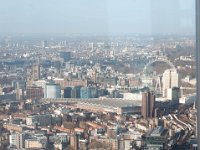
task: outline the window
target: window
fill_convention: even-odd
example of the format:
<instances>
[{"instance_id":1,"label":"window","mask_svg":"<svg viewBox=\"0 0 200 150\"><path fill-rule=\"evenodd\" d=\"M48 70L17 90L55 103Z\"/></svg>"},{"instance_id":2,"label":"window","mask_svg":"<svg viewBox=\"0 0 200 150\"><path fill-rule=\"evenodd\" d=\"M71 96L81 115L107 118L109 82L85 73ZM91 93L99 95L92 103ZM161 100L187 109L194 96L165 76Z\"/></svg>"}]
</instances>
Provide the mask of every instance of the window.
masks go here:
<instances>
[{"instance_id":1,"label":"window","mask_svg":"<svg viewBox=\"0 0 200 150\"><path fill-rule=\"evenodd\" d=\"M19 149L25 148L25 141L39 141L43 144L37 147L49 149L55 148L92 149L98 148L111 149L170 149L197 148L197 130L200 136L200 130L196 123L200 112L196 110L200 104L200 88L199 84L200 70L200 17L199 0L99 0L20 0L14 0L0 1L0 131L3 138L17 130L7 131L7 126L27 128L27 132L23 131L24 139L14 141ZM59 132L67 133L64 138L68 140L65 144L56 138ZM0 141L1 149L9 149L12 145ZM25 122L32 117L39 118L39 122ZM100 137L95 131L104 129ZM47 141L46 132L50 135L51 142ZM48 122L44 117L48 117ZM10 141L14 138L10 136Z\"/></svg>"}]
</instances>

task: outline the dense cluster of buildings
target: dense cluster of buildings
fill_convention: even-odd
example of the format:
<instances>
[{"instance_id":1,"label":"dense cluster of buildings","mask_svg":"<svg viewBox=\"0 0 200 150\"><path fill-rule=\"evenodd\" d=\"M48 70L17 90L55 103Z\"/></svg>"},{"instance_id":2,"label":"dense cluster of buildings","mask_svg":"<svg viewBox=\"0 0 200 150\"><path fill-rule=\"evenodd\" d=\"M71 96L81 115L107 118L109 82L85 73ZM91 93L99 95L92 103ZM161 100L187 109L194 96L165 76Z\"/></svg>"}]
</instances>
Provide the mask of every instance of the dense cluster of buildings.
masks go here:
<instances>
[{"instance_id":1,"label":"dense cluster of buildings","mask_svg":"<svg viewBox=\"0 0 200 150\"><path fill-rule=\"evenodd\" d=\"M195 147L196 126L195 123L196 108L188 104L193 104L195 92L195 78L191 76L194 66L190 64L193 60L183 56L177 57L181 59L166 58L165 54L166 52L162 50L163 40L150 44L138 38L123 39L125 38L103 39L97 39L93 42L83 39L79 41L67 40L37 40L23 42L15 41L0 41L0 86L0 145L2 149L58 149L62 150L67 149L81 150L94 149L124 150L137 149L175 149L182 146L190 148ZM174 42L166 38L166 48L176 50L176 46L180 44L184 46L193 48L190 39L178 40ZM146 71L150 65L155 66L157 61L164 62L164 67L160 66L163 63L158 63L158 67L159 73L155 70L150 73L143 72L144 67ZM190 67L179 65L181 60L191 65ZM184 98L188 105L180 104ZM151 40L147 38L146 41Z\"/></svg>"}]
</instances>

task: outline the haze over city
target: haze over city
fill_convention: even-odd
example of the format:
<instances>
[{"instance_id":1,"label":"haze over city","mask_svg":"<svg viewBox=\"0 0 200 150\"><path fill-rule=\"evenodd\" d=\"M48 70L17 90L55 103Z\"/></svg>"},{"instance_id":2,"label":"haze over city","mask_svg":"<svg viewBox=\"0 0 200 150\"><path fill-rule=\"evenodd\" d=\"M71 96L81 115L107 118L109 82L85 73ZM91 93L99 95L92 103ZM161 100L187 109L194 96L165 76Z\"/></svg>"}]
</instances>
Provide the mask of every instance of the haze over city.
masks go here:
<instances>
[{"instance_id":1,"label":"haze over city","mask_svg":"<svg viewBox=\"0 0 200 150\"><path fill-rule=\"evenodd\" d=\"M198 97L197 86L196 60L198 60L195 52L198 41L195 37L195 1L191 0L59 0L0 0L0 150L136 150L194 150L198 148L197 122L198 114L196 102Z\"/></svg>"},{"instance_id":2,"label":"haze over city","mask_svg":"<svg viewBox=\"0 0 200 150\"><path fill-rule=\"evenodd\" d=\"M118 0L100 0L102 1L94 0L72 0L74 1L66 0L21 0L17 1L9 0L4 1L0 0L0 32L3 33L56 33L69 34L73 33L78 34L194 34L195 21L194 0L166 0L168 1L160 0L128 0L124 1Z\"/></svg>"}]
</instances>

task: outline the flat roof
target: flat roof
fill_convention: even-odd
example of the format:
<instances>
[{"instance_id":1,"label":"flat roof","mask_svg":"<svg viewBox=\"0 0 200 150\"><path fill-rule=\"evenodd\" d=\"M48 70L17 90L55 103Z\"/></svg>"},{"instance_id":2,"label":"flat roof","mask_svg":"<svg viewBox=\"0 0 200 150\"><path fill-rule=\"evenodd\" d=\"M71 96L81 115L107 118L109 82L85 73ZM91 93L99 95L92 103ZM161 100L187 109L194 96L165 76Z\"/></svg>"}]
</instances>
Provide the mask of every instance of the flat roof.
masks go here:
<instances>
[{"instance_id":1,"label":"flat roof","mask_svg":"<svg viewBox=\"0 0 200 150\"><path fill-rule=\"evenodd\" d=\"M161 126L156 127L158 128L153 129L153 130L150 135L151 136L161 136L162 132L163 134L164 128Z\"/></svg>"},{"instance_id":2,"label":"flat roof","mask_svg":"<svg viewBox=\"0 0 200 150\"><path fill-rule=\"evenodd\" d=\"M83 99L77 98L79 99L73 98L58 98L54 99L53 97L53 99L49 98L43 98L42 101L50 102L55 103L63 103L67 102L65 103L73 102L81 104L88 104L99 105L109 107L107 106L114 107L120 107L118 108L126 107L130 107L139 106L140 108L141 104L141 100L126 100L114 98L115 99L109 98L103 99L95 98L87 99Z\"/></svg>"}]
</instances>

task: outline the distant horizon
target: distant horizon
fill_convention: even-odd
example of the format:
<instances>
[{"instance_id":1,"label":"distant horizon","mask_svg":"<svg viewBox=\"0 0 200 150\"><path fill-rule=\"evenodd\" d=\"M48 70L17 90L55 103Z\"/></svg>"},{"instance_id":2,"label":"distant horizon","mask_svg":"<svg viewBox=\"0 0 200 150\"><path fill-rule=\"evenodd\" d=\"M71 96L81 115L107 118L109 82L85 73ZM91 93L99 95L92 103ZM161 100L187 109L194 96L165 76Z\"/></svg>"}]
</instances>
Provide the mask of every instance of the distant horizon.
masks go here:
<instances>
[{"instance_id":1,"label":"distant horizon","mask_svg":"<svg viewBox=\"0 0 200 150\"><path fill-rule=\"evenodd\" d=\"M169 0L165 1L155 0L128 0L124 1L118 0L100 0L102 1L94 0L95 1L87 0L76 0L72 1L68 0L27 0L21 0L17 1L9 0L4 1L0 1L0 33L10 33L33 34L61 34L59 33L68 34L109 34L141 34L151 35L160 34L195 34L195 5L194 1L188 0Z\"/></svg>"},{"instance_id":2,"label":"distant horizon","mask_svg":"<svg viewBox=\"0 0 200 150\"><path fill-rule=\"evenodd\" d=\"M146 33L148 34L142 33L28 33L12 32L8 33L4 32L0 32L0 36L67 36L65 37L73 36L71 37L76 36L84 36L88 37L93 36L115 36L113 37L118 36L146 36L150 37L157 36L173 36L171 37L176 36L195 36L195 33L182 33L178 34L172 33L162 33L150 34Z\"/></svg>"}]
</instances>

